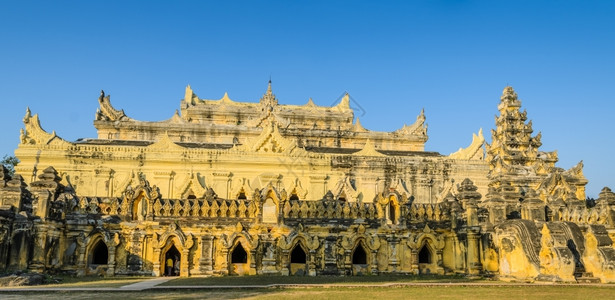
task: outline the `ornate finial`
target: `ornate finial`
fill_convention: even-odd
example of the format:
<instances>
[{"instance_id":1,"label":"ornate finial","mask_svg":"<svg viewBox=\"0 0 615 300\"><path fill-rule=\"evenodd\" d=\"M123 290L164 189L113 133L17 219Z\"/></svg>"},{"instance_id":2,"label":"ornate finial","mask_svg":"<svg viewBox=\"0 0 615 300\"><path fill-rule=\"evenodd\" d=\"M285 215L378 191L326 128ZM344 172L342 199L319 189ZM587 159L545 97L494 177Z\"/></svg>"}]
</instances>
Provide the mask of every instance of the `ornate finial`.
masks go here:
<instances>
[{"instance_id":1,"label":"ornate finial","mask_svg":"<svg viewBox=\"0 0 615 300\"><path fill-rule=\"evenodd\" d=\"M261 99L260 102L266 105L270 106L274 106L278 104L278 102L275 96L272 91L272 85L271 78L268 83L268 87L266 92Z\"/></svg>"},{"instance_id":2,"label":"ornate finial","mask_svg":"<svg viewBox=\"0 0 615 300\"><path fill-rule=\"evenodd\" d=\"M501 97L501 101L514 101L518 99L517 94L511 86L506 86L503 91L503 93Z\"/></svg>"},{"instance_id":3,"label":"ornate finial","mask_svg":"<svg viewBox=\"0 0 615 300\"><path fill-rule=\"evenodd\" d=\"M30 107L27 107L26 112L26 113L23 119L23 123L28 123L31 117L31 112L29 108Z\"/></svg>"}]
</instances>

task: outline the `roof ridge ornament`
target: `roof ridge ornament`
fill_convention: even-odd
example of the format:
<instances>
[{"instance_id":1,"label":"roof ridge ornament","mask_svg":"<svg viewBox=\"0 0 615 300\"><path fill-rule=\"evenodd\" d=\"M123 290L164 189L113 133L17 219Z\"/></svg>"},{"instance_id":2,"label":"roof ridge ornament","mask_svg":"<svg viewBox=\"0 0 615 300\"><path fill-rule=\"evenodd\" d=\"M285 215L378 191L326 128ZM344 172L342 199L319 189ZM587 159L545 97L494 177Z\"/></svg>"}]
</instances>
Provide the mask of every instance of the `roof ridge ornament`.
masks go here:
<instances>
[{"instance_id":1,"label":"roof ridge ornament","mask_svg":"<svg viewBox=\"0 0 615 300\"><path fill-rule=\"evenodd\" d=\"M426 136L427 134L427 124L425 124L426 119L424 111L424 107L420 113L417 117L415 122L411 125L406 125L406 124L401 128L393 132L393 134L402 135L421 135Z\"/></svg>"},{"instance_id":2,"label":"roof ridge ornament","mask_svg":"<svg viewBox=\"0 0 615 300\"><path fill-rule=\"evenodd\" d=\"M336 108L344 111L349 110L351 110L350 105L350 97L348 92L345 92L345 93L340 102L334 107Z\"/></svg>"},{"instance_id":3,"label":"roof ridge ornament","mask_svg":"<svg viewBox=\"0 0 615 300\"><path fill-rule=\"evenodd\" d=\"M32 115L29 106L23 119L24 127L20 131L20 140L22 144L30 144L47 145L53 142L63 144L65 145L70 143L57 136L56 132L49 133L41 127L39 118L38 114Z\"/></svg>"},{"instance_id":4,"label":"roof ridge ornament","mask_svg":"<svg viewBox=\"0 0 615 300\"><path fill-rule=\"evenodd\" d=\"M485 143L485 137L484 139L482 128L480 128L478 134L472 134L472 141L470 145L466 148L459 148L459 150L453 153L449 154L449 158L453 159L474 160L484 160L484 151L483 146Z\"/></svg>"},{"instance_id":5,"label":"roof ridge ornament","mask_svg":"<svg viewBox=\"0 0 615 300\"><path fill-rule=\"evenodd\" d=\"M118 110L113 107L110 102L110 95L105 95L104 89L103 91L102 89L100 95L98 99L100 107L97 111L96 116L96 120L112 121L122 121L130 119L126 115L123 110Z\"/></svg>"}]
</instances>

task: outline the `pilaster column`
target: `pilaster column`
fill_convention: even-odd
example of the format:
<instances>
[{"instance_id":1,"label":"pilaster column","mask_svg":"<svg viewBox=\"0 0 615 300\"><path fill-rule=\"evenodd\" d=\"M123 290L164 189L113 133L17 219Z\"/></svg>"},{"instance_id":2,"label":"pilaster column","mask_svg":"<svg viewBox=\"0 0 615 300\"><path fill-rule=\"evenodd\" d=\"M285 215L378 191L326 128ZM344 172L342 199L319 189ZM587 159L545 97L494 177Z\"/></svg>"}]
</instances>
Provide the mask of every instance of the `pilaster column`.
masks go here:
<instances>
[{"instance_id":1,"label":"pilaster column","mask_svg":"<svg viewBox=\"0 0 615 300\"><path fill-rule=\"evenodd\" d=\"M34 238L34 242L33 253L31 261L28 267L29 270L40 273L45 270L45 253L47 234L47 228L42 224L39 223L34 226L35 233Z\"/></svg>"},{"instance_id":2,"label":"pilaster column","mask_svg":"<svg viewBox=\"0 0 615 300\"><path fill-rule=\"evenodd\" d=\"M393 235L389 235L388 237L387 235L387 241L390 248L389 261L388 260L389 268L389 272L396 272L399 265L399 261L397 258L397 247L400 240L401 239Z\"/></svg>"},{"instance_id":3,"label":"pilaster column","mask_svg":"<svg viewBox=\"0 0 615 300\"><path fill-rule=\"evenodd\" d=\"M181 251L180 270L180 276L183 277L187 277L190 275L189 266L189 249L184 249Z\"/></svg>"},{"instance_id":4,"label":"pilaster column","mask_svg":"<svg viewBox=\"0 0 615 300\"><path fill-rule=\"evenodd\" d=\"M208 275L213 273L213 243L214 237L210 235L206 235L201 238L201 256L199 260L199 269L202 274L208 274Z\"/></svg>"},{"instance_id":5,"label":"pilaster column","mask_svg":"<svg viewBox=\"0 0 615 300\"><path fill-rule=\"evenodd\" d=\"M161 259L162 261L161 254L161 249L157 247L155 247L153 253L153 268L152 272L154 276L162 276L166 270L161 274ZM166 265L166 262L162 262L165 263Z\"/></svg>"},{"instance_id":6,"label":"pilaster column","mask_svg":"<svg viewBox=\"0 0 615 300\"><path fill-rule=\"evenodd\" d=\"M115 272L115 260L116 250L116 246L110 246L108 249L108 263L107 276L113 276Z\"/></svg>"},{"instance_id":7,"label":"pilaster column","mask_svg":"<svg viewBox=\"0 0 615 300\"><path fill-rule=\"evenodd\" d=\"M337 251L336 246L337 237L333 236L327 236L324 241L324 264L325 262L324 272L327 274L339 274L339 271L337 262L336 251Z\"/></svg>"},{"instance_id":8,"label":"pilaster column","mask_svg":"<svg viewBox=\"0 0 615 300\"><path fill-rule=\"evenodd\" d=\"M478 243L479 237L478 233L472 232L467 233L468 244L467 251L467 266L468 266L467 270L468 274L475 275L479 274L482 269L482 265L480 263L479 247Z\"/></svg>"},{"instance_id":9,"label":"pilaster column","mask_svg":"<svg viewBox=\"0 0 615 300\"><path fill-rule=\"evenodd\" d=\"M308 276L316 276L316 271L315 260L316 250L309 250L308 265L307 264L308 271L307 269Z\"/></svg>"}]
</instances>

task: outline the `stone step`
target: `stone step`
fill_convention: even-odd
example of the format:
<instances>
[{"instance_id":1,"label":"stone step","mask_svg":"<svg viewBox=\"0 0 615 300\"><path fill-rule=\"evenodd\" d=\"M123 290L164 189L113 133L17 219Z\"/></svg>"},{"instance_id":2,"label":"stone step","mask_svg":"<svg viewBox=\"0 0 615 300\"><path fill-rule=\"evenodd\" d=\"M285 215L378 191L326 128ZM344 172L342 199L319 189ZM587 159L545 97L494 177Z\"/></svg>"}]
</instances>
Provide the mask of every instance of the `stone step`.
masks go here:
<instances>
[{"instance_id":1,"label":"stone step","mask_svg":"<svg viewBox=\"0 0 615 300\"><path fill-rule=\"evenodd\" d=\"M577 277L575 278L578 284L579 283L600 283L601 281L599 278L595 277Z\"/></svg>"},{"instance_id":2,"label":"stone step","mask_svg":"<svg viewBox=\"0 0 615 300\"><path fill-rule=\"evenodd\" d=\"M593 277L593 273L591 272L574 272L574 277Z\"/></svg>"}]
</instances>

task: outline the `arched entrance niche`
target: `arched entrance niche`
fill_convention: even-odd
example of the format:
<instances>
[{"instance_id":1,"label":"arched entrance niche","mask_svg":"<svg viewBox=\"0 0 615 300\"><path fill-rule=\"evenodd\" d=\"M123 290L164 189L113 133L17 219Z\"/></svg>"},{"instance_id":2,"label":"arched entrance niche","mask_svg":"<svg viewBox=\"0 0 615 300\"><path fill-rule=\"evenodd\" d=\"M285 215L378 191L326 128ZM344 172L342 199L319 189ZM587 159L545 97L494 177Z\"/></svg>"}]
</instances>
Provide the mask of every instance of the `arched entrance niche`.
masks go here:
<instances>
[{"instance_id":1,"label":"arched entrance niche","mask_svg":"<svg viewBox=\"0 0 615 300\"><path fill-rule=\"evenodd\" d=\"M107 266L108 262L109 255L107 246L102 239L103 238L98 238L93 244L90 249L88 257L88 263L89 267L95 269L99 266Z\"/></svg>"},{"instance_id":2,"label":"arched entrance niche","mask_svg":"<svg viewBox=\"0 0 615 300\"><path fill-rule=\"evenodd\" d=\"M432 255L430 251L426 245L423 245L419 251L418 256L419 265L420 264L431 264L432 262Z\"/></svg>"},{"instance_id":3,"label":"arched entrance niche","mask_svg":"<svg viewBox=\"0 0 615 300\"><path fill-rule=\"evenodd\" d=\"M244 248L242 243L238 241L229 253L229 261L230 259L229 268L229 274L234 275L240 275L249 274L250 265L248 251Z\"/></svg>"},{"instance_id":4,"label":"arched entrance niche","mask_svg":"<svg viewBox=\"0 0 615 300\"><path fill-rule=\"evenodd\" d=\"M352 253L352 269L353 275L360 275L367 274L368 270L368 256L364 246L360 241L355 247Z\"/></svg>"},{"instance_id":5,"label":"arched entrance niche","mask_svg":"<svg viewBox=\"0 0 615 300\"><path fill-rule=\"evenodd\" d=\"M414 274L435 274L444 275L444 262L442 254L445 244L443 235L438 234L426 225L421 233L411 236L407 243L407 244L411 252L411 260L412 264L411 269Z\"/></svg>"},{"instance_id":6,"label":"arched entrance niche","mask_svg":"<svg viewBox=\"0 0 615 300\"><path fill-rule=\"evenodd\" d=\"M160 267L159 271L160 276L188 276L188 265L186 260L187 258L187 253L182 253L185 252L181 242L177 236L172 235L167 238L166 242L160 251ZM171 259L172 266L169 272L167 264L169 259Z\"/></svg>"},{"instance_id":7,"label":"arched entrance niche","mask_svg":"<svg viewBox=\"0 0 615 300\"><path fill-rule=\"evenodd\" d=\"M292 249L290 253L290 260L289 258L290 264L290 275L295 275L302 276L307 274L307 255L305 250L302 244L298 241Z\"/></svg>"},{"instance_id":8,"label":"arched entrance niche","mask_svg":"<svg viewBox=\"0 0 615 300\"><path fill-rule=\"evenodd\" d=\"M433 257L433 251L430 246L426 241L419 249L418 254L418 258L419 274L433 274L437 273L436 268L435 260Z\"/></svg>"},{"instance_id":9,"label":"arched entrance niche","mask_svg":"<svg viewBox=\"0 0 615 300\"><path fill-rule=\"evenodd\" d=\"M164 256L164 276L180 276L179 267L181 264L181 255L173 243L171 246L165 253Z\"/></svg>"}]
</instances>

